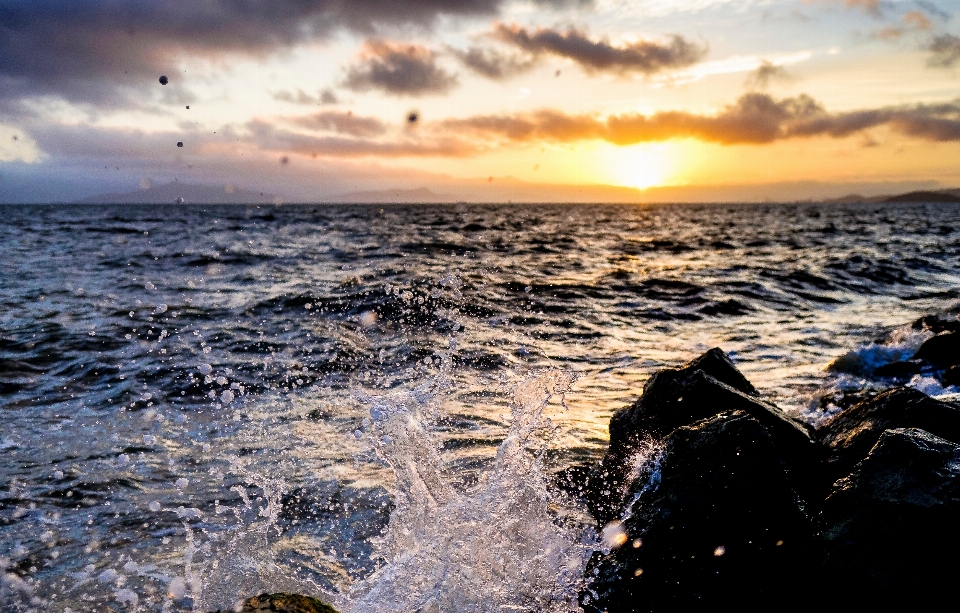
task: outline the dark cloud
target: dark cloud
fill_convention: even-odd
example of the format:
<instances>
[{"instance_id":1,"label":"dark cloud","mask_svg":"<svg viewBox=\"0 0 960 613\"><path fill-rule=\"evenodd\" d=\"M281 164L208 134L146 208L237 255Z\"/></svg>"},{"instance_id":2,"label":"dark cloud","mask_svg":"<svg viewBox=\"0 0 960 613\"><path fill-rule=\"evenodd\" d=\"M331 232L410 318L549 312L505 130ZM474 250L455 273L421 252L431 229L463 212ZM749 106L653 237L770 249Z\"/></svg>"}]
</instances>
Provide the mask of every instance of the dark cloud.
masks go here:
<instances>
[{"instance_id":1,"label":"dark cloud","mask_svg":"<svg viewBox=\"0 0 960 613\"><path fill-rule=\"evenodd\" d=\"M372 40L365 43L363 51L363 58L359 63L349 67L343 85L348 88L357 91L380 90L388 94L418 96L428 94L444 94L458 84L457 76L448 73L437 64L437 54L428 48L418 45L397 43L380 40Z\"/></svg>"},{"instance_id":2,"label":"dark cloud","mask_svg":"<svg viewBox=\"0 0 960 613\"><path fill-rule=\"evenodd\" d=\"M74 102L127 107L142 104L144 83L156 83L159 74L167 74L175 82L171 69L184 57L220 57L229 53L262 58L312 40L324 39L343 29L370 34L389 31L398 27L430 28L442 16L495 16L506 0L249 0L206 0L201 2L117 0L0 0L0 97L8 100L48 94ZM540 5L569 6L566 0L541 0Z\"/></svg>"},{"instance_id":3,"label":"dark cloud","mask_svg":"<svg viewBox=\"0 0 960 613\"><path fill-rule=\"evenodd\" d=\"M363 137L378 136L387 131L387 125L377 118L356 116L352 112L324 111L308 116L295 118L292 123L314 130L329 131Z\"/></svg>"},{"instance_id":4,"label":"dark cloud","mask_svg":"<svg viewBox=\"0 0 960 613\"><path fill-rule=\"evenodd\" d=\"M455 57L467 68L487 78L495 80L503 80L517 75L532 69L536 64L536 58L532 56L521 56L514 54L505 54L493 49L478 47L471 47L466 50L448 48L449 53Z\"/></svg>"},{"instance_id":5,"label":"dark cloud","mask_svg":"<svg viewBox=\"0 0 960 613\"><path fill-rule=\"evenodd\" d=\"M572 142L586 140L603 140L620 145L688 138L723 144L765 144L792 138L821 136L841 138L882 126L909 137L943 142L960 140L960 101L938 105L923 105L834 113L829 113L816 101L805 95L777 100L766 94L749 92L715 115L702 115L679 111L668 111L647 115L628 113L601 118L591 115L569 115L553 109L518 115L491 115L443 121L439 125L441 130L487 140Z\"/></svg>"},{"instance_id":6,"label":"dark cloud","mask_svg":"<svg viewBox=\"0 0 960 613\"><path fill-rule=\"evenodd\" d=\"M312 96L299 89L294 93L289 91L283 90L277 92L273 94L273 98L279 101L308 105L329 105L338 104L339 100L335 93L331 89L327 88L319 92L317 96Z\"/></svg>"},{"instance_id":7,"label":"dark cloud","mask_svg":"<svg viewBox=\"0 0 960 613\"><path fill-rule=\"evenodd\" d=\"M782 66L776 65L768 60L763 60L760 66L747 77L746 83L748 87L754 87L759 89L763 89L769 86L773 81L788 82L793 81L794 77Z\"/></svg>"},{"instance_id":8,"label":"dark cloud","mask_svg":"<svg viewBox=\"0 0 960 613\"><path fill-rule=\"evenodd\" d=\"M960 63L960 37L949 34L943 34L934 38L928 49L931 53L928 63L929 66L939 68L950 68Z\"/></svg>"},{"instance_id":9,"label":"dark cloud","mask_svg":"<svg viewBox=\"0 0 960 613\"><path fill-rule=\"evenodd\" d=\"M691 65L703 58L706 53L706 48L688 41L682 37L675 35L666 43L641 41L617 47L605 40L597 41L590 40L585 33L572 28L563 32L542 27L531 31L516 24L495 24L493 37L533 55L549 54L573 60L589 72L610 72L620 74L638 73L647 75Z\"/></svg>"},{"instance_id":10,"label":"dark cloud","mask_svg":"<svg viewBox=\"0 0 960 613\"><path fill-rule=\"evenodd\" d=\"M340 101L332 89L326 88L320 92L320 104L329 105L339 104Z\"/></svg>"}]
</instances>

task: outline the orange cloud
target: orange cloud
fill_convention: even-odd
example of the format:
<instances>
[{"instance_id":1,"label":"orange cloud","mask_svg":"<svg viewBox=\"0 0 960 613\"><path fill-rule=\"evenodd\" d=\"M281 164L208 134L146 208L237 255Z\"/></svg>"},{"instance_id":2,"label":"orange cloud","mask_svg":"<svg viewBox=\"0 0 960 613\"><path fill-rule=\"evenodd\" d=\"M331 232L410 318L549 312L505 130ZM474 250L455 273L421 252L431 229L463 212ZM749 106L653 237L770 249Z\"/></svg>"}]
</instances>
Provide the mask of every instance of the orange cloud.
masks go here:
<instances>
[{"instance_id":1,"label":"orange cloud","mask_svg":"<svg viewBox=\"0 0 960 613\"><path fill-rule=\"evenodd\" d=\"M630 113L602 117L584 114L570 115L557 110L545 110L516 115L490 115L442 121L436 127L441 133L464 134L478 140L524 142L544 141L567 142L603 140L620 146L685 138L723 144L765 144L787 139L820 136L843 138L871 128L885 126L908 137L941 142L960 141L960 100L946 104L861 110L841 113L829 113L817 101L805 95L777 100L767 94L749 92L714 115L703 115L680 111L667 111L646 115Z\"/></svg>"}]
</instances>

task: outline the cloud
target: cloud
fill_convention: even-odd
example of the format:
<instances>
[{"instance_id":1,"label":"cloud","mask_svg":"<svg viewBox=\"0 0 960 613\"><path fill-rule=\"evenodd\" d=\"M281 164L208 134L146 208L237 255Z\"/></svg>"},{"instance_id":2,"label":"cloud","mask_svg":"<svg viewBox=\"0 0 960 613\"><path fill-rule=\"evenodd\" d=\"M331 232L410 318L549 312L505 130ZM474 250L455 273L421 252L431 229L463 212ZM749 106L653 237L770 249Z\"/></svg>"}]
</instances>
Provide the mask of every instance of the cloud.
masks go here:
<instances>
[{"instance_id":1,"label":"cloud","mask_svg":"<svg viewBox=\"0 0 960 613\"><path fill-rule=\"evenodd\" d=\"M404 44L380 40L366 41L362 52L363 58L359 63L349 67L343 85L351 90L358 91L380 90L388 94L418 96L429 94L445 94L459 83L456 75L449 74L437 65L437 54L424 46L411 44Z\"/></svg>"},{"instance_id":2,"label":"cloud","mask_svg":"<svg viewBox=\"0 0 960 613\"><path fill-rule=\"evenodd\" d=\"M881 9L879 0L843 0L844 5L849 8L861 8L871 14L879 14Z\"/></svg>"},{"instance_id":3,"label":"cloud","mask_svg":"<svg viewBox=\"0 0 960 613\"><path fill-rule=\"evenodd\" d=\"M914 10L905 14L903 18L904 23L913 28L919 30L929 30L932 28L932 24L925 14L920 11Z\"/></svg>"},{"instance_id":4,"label":"cloud","mask_svg":"<svg viewBox=\"0 0 960 613\"><path fill-rule=\"evenodd\" d=\"M311 96L305 93L302 89L298 89L296 93L284 90L279 91L273 94L273 99L280 101L308 105L332 105L340 102L334 91L328 88L319 92L317 96Z\"/></svg>"},{"instance_id":5,"label":"cloud","mask_svg":"<svg viewBox=\"0 0 960 613\"><path fill-rule=\"evenodd\" d=\"M178 87L174 69L183 58L221 58L227 54L261 58L316 40L325 40L343 29L370 35L408 27L430 29L441 17L492 16L498 14L506 0L249 0L209 0L201 2L183 2L179 0L86 0L80 3L63 0L0 0L0 97L8 101L37 96L53 96L77 103L131 107L142 105L144 83L153 84L161 73L171 76L171 87ZM572 4L565 0L541 0L538 5L564 7Z\"/></svg>"},{"instance_id":6,"label":"cloud","mask_svg":"<svg viewBox=\"0 0 960 613\"><path fill-rule=\"evenodd\" d=\"M455 57L467 68L487 78L495 80L503 80L523 73L533 68L536 64L536 58L505 54L490 48L472 47L466 50L448 48L448 52Z\"/></svg>"},{"instance_id":7,"label":"cloud","mask_svg":"<svg viewBox=\"0 0 960 613\"><path fill-rule=\"evenodd\" d=\"M903 135L924 140L944 142L960 140L960 100L950 103L862 110L832 114L806 94L778 100L764 93L748 93L716 114L704 115L678 111L667 111L646 115L630 113L601 117L585 114L571 115L555 110L544 110L526 114L478 116L441 122L438 127L445 132L471 136L480 140L522 142L547 141L567 143L586 140L603 140L619 145L625 145L688 138L728 145L739 144L766 144L793 138L816 137L844 138L871 128L885 126Z\"/></svg>"},{"instance_id":8,"label":"cloud","mask_svg":"<svg viewBox=\"0 0 960 613\"><path fill-rule=\"evenodd\" d=\"M354 115L349 111L345 112L333 111L325 111L308 116L295 118L291 121L296 124L313 130L324 131L329 131L363 137L377 136L387 132L387 125L380 120L372 117L362 117Z\"/></svg>"},{"instance_id":9,"label":"cloud","mask_svg":"<svg viewBox=\"0 0 960 613\"><path fill-rule=\"evenodd\" d=\"M768 60L763 60L758 68L750 74L747 79L747 86L763 89L769 86L772 81L790 82L795 78L781 65L775 64Z\"/></svg>"},{"instance_id":10,"label":"cloud","mask_svg":"<svg viewBox=\"0 0 960 613\"><path fill-rule=\"evenodd\" d=\"M263 121L255 120L247 124L253 139L261 149L316 156L348 158L365 157L395 158L400 157L462 157L476 153L479 148L451 136L442 136L433 140L418 140L407 138L399 140L374 140L363 138L348 138L329 136L316 136L282 129Z\"/></svg>"},{"instance_id":11,"label":"cloud","mask_svg":"<svg viewBox=\"0 0 960 613\"><path fill-rule=\"evenodd\" d=\"M678 35L672 36L667 43L644 41L615 46L605 40L592 41L582 32L572 28L563 32L542 27L531 31L517 25L499 23L494 26L493 37L533 55L549 54L573 60L588 72L608 72L618 74L639 74L650 75L663 71L690 66L705 56L707 48L690 42Z\"/></svg>"},{"instance_id":12,"label":"cloud","mask_svg":"<svg viewBox=\"0 0 960 613\"><path fill-rule=\"evenodd\" d=\"M931 53L931 57L928 60L928 66L938 68L948 68L952 67L960 62L960 37L949 34L942 34L934 38L928 49Z\"/></svg>"}]
</instances>

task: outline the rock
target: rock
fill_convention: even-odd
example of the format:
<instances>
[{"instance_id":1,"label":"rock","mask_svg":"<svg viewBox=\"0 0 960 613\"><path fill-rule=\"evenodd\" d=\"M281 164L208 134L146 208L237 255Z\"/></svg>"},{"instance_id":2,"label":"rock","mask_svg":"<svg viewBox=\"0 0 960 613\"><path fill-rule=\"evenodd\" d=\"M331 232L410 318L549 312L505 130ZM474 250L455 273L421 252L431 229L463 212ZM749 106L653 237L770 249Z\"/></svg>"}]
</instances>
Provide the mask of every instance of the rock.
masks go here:
<instances>
[{"instance_id":1,"label":"rock","mask_svg":"<svg viewBox=\"0 0 960 613\"><path fill-rule=\"evenodd\" d=\"M334 608L313 597L296 594L278 593L270 594L266 593L246 600L240 609L229 613L339 613ZM227 611L219 611L218 613L228 613Z\"/></svg>"},{"instance_id":2,"label":"rock","mask_svg":"<svg viewBox=\"0 0 960 613\"><path fill-rule=\"evenodd\" d=\"M956 319L946 319L936 315L928 315L920 318L912 323L911 328L918 330L927 329L935 334L939 334L946 331L953 332L960 332L960 320Z\"/></svg>"},{"instance_id":3,"label":"rock","mask_svg":"<svg viewBox=\"0 0 960 613\"><path fill-rule=\"evenodd\" d=\"M679 369L665 369L654 374L646 384L642 395L633 405L615 413L610 422L610 445L603 459L590 476L587 487L587 503L595 518L603 524L619 516L624 500L624 490L632 465L631 456L649 439L658 440L676 429L725 411L736 410L744 411L762 423L777 442L783 459L802 481L814 462L815 448L810 427L786 417L777 407L758 398L756 391L720 349L713 349Z\"/></svg>"},{"instance_id":4,"label":"rock","mask_svg":"<svg viewBox=\"0 0 960 613\"><path fill-rule=\"evenodd\" d=\"M960 568L957 555L960 543L960 446L923 430L910 428L886 430L868 455L849 476L836 483L819 517L824 543L825 565L817 580L826 580L827 596L822 600L838 610L850 607L860 610L873 606L880 610L893 610L898 607L913 608L955 601L956 581Z\"/></svg>"},{"instance_id":5,"label":"rock","mask_svg":"<svg viewBox=\"0 0 960 613\"><path fill-rule=\"evenodd\" d=\"M827 455L824 478L829 484L847 475L860 460L864 458L886 429L907 427L921 428L945 439L960 443L960 409L950 404L935 400L912 388L899 387L884 392L867 401L858 404L840 413L817 431L817 438L827 450Z\"/></svg>"},{"instance_id":6,"label":"rock","mask_svg":"<svg viewBox=\"0 0 960 613\"><path fill-rule=\"evenodd\" d=\"M941 383L944 387L955 386L960 386L960 365L954 365L945 371L941 378Z\"/></svg>"},{"instance_id":7,"label":"rock","mask_svg":"<svg viewBox=\"0 0 960 613\"><path fill-rule=\"evenodd\" d=\"M942 368L960 364L960 332L951 332L932 337L923 343L914 356L912 360L923 360L935 366Z\"/></svg>"},{"instance_id":8,"label":"rock","mask_svg":"<svg viewBox=\"0 0 960 613\"><path fill-rule=\"evenodd\" d=\"M893 362L879 367L873 371L873 376L878 377L904 379L908 379L917 374L929 369L929 365L924 361L920 360L907 360L909 361Z\"/></svg>"},{"instance_id":9,"label":"rock","mask_svg":"<svg viewBox=\"0 0 960 613\"><path fill-rule=\"evenodd\" d=\"M798 605L804 593L793 585L799 576L806 575L815 556L812 522L805 515L768 430L755 418L742 411L731 411L682 427L666 437L658 469L630 485L629 498L636 497L629 517L619 526L609 524L604 533L618 547L592 563L587 576L593 578L583 600L585 610L617 612L683 610L722 606L750 610L772 603Z\"/></svg>"}]
</instances>

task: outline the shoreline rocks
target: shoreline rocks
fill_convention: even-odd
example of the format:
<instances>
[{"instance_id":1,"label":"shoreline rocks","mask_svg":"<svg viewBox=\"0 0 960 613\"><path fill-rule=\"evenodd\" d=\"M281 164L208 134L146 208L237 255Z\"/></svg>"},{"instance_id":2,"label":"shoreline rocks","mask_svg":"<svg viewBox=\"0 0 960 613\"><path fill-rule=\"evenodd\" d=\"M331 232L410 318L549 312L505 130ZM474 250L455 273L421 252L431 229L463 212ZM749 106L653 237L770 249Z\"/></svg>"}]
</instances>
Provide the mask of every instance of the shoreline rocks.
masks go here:
<instances>
[{"instance_id":1,"label":"shoreline rocks","mask_svg":"<svg viewBox=\"0 0 960 613\"><path fill-rule=\"evenodd\" d=\"M296 594L282 593L265 593L245 600L240 608L229 611L218 611L213 613L339 613L336 609L313 597Z\"/></svg>"},{"instance_id":2,"label":"shoreline rocks","mask_svg":"<svg viewBox=\"0 0 960 613\"><path fill-rule=\"evenodd\" d=\"M745 610L815 608L837 610L868 604L884 608L892 602L949 601L960 564L956 556L960 537L960 406L932 398L915 389L895 387L852 403L816 430L789 417L760 396L720 349L712 349L680 368L662 370L650 378L638 400L610 418L610 449L590 472L584 488L587 505L602 528L607 548L591 560L581 603L585 611L617 613L697 609L732 606ZM926 367L960 364L959 323L927 317L913 324L937 330L912 359Z\"/></svg>"}]
</instances>

